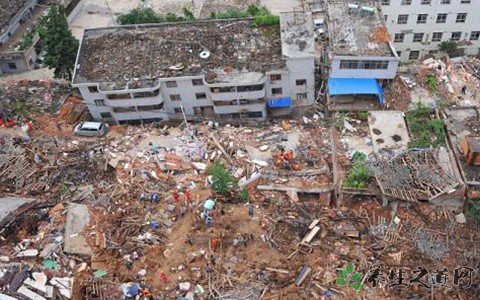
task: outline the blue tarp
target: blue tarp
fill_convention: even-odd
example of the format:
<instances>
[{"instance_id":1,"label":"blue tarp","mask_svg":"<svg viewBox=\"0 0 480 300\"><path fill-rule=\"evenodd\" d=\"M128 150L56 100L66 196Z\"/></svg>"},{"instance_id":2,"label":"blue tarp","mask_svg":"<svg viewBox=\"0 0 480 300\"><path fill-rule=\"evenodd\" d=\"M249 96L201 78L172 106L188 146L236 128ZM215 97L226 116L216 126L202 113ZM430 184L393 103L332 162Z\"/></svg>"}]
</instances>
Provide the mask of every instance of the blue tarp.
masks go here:
<instances>
[{"instance_id":1,"label":"blue tarp","mask_svg":"<svg viewBox=\"0 0 480 300\"><path fill-rule=\"evenodd\" d=\"M211 200L209 199L205 201L204 205L204 209L207 210L212 210L214 207L216 203L214 200Z\"/></svg>"},{"instance_id":2,"label":"blue tarp","mask_svg":"<svg viewBox=\"0 0 480 300\"><path fill-rule=\"evenodd\" d=\"M267 106L273 108L283 108L290 107L292 106L292 102L291 98L280 98L276 99L272 99L267 101Z\"/></svg>"},{"instance_id":3,"label":"blue tarp","mask_svg":"<svg viewBox=\"0 0 480 300\"><path fill-rule=\"evenodd\" d=\"M328 83L328 91L329 95L343 95L366 94L374 94L378 96L379 101L380 105L383 105L383 91L380 85L375 79L371 78L329 78Z\"/></svg>"}]
</instances>

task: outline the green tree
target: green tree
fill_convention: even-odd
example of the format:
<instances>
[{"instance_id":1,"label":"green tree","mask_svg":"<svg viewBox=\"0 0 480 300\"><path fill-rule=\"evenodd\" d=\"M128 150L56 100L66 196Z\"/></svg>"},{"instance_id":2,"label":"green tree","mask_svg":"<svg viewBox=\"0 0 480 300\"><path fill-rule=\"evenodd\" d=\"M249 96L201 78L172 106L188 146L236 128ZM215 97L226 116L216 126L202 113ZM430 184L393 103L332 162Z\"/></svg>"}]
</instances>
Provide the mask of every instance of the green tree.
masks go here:
<instances>
[{"instance_id":1,"label":"green tree","mask_svg":"<svg viewBox=\"0 0 480 300\"><path fill-rule=\"evenodd\" d=\"M462 56L464 51L463 49L459 49L457 43L454 41L445 41L439 44L439 48L440 50L445 52L451 57L455 57Z\"/></svg>"},{"instance_id":2,"label":"green tree","mask_svg":"<svg viewBox=\"0 0 480 300\"><path fill-rule=\"evenodd\" d=\"M45 30L41 36L45 51L45 65L51 68L55 69L54 74L55 78L65 78L72 79L72 71L74 67L79 43L72 34L68 27L65 12L65 7L57 4L53 4L47 17L45 24Z\"/></svg>"},{"instance_id":3,"label":"green tree","mask_svg":"<svg viewBox=\"0 0 480 300\"><path fill-rule=\"evenodd\" d=\"M214 190L219 193L223 195L229 195L230 191L234 190L236 182L235 178L231 176L227 170L224 167L220 161L216 161L214 165L208 170L207 174L211 176L212 180L212 184L211 185Z\"/></svg>"}]
</instances>

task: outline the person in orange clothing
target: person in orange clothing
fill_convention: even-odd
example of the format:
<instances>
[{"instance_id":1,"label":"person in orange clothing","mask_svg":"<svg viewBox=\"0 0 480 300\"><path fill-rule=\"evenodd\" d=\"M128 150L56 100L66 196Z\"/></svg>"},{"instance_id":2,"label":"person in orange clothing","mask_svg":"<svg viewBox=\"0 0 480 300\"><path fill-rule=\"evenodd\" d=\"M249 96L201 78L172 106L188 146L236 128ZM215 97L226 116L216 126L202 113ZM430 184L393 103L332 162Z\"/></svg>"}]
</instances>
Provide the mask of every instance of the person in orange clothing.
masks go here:
<instances>
[{"instance_id":1,"label":"person in orange clothing","mask_svg":"<svg viewBox=\"0 0 480 300\"><path fill-rule=\"evenodd\" d=\"M215 252L218 246L218 239L214 237L215 238L212 238L210 242L211 246L211 250Z\"/></svg>"}]
</instances>

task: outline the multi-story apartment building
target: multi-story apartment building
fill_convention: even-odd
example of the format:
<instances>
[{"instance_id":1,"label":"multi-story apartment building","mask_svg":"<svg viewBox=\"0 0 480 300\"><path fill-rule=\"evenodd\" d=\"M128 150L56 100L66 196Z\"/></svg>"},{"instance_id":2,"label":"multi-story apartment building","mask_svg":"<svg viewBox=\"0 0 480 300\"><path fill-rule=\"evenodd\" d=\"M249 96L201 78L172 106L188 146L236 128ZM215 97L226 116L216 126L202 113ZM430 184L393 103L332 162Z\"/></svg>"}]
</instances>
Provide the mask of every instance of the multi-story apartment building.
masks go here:
<instances>
[{"instance_id":1,"label":"multi-story apartment building","mask_svg":"<svg viewBox=\"0 0 480 300\"><path fill-rule=\"evenodd\" d=\"M430 53L438 51L440 43L444 41L454 41L458 43L458 47L464 49L466 55L475 55L479 53L480 43L480 0L380 0L382 12L396 49L402 61L413 60L421 58Z\"/></svg>"},{"instance_id":2,"label":"multi-story apartment building","mask_svg":"<svg viewBox=\"0 0 480 300\"><path fill-rule=\"evenodd\" d=\"M215 117L233 119L264 119L269 114L284 114L296 109L311 105L314 101L314 64L315 56L313 26L310 16L303 13L282 13L280 25L256 26L252 19L198 21L191 23L156 24L89 29L85 31L79 50L72 84L79 89L94 119L117 123L157 120L185 117L189 119L199 117L204 118Z\"/></svg>"},{"instance_id":3,"label":"multi-story apartment building","mask_svg":"<svg viewBox=\"0 0 480 300\"><path fill-rule=\"evenodd\" d=\"M329 81L328 85L329 105L330 109L364 109L365 105L359 105L363 102L367 103L378 102L381 106L383 98L382 85L383 81L395 78L398 66L399 59L391 42L388 32L376 6L375 2L366 0L353 4L345 0L333 0L326 3L326 7L329 44L327 48L329 64Z\"/></svg>"},{"instance_id":4,"label":"multi-story apartment building","mask_svg":"<svg viewBox=\"0 0 480 300\"><path fill-rule=\"evenodd\" d=\"M14 1L4 0L0 0L0 74L7 74L23 72L24 71L34 69L37 55L33 47L34 42L38 41L38 35L33 39L31 45L25 49L19 50L15 48L19 40L21 40L24 30L22 30L21 25L29 20L34 9L37 4L38 0L18 0Z\"/></svg>"}]
</instances>

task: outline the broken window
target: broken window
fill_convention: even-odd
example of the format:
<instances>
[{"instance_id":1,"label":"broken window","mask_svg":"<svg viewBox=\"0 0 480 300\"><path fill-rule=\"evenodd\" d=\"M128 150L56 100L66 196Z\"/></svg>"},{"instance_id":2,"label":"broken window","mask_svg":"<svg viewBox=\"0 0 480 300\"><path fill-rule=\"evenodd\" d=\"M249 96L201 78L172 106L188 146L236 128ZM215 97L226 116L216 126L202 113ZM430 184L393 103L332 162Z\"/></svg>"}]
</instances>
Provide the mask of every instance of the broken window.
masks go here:
<instances>
[{"instance_id":1,"label":"broken window","mask_svg":"<svg viewBox=\"0 0 480 300\"><path fill-rule=\"evenodd\" d=\"M273 88L271 89L272 95L281 95L283 93L282 88Z\"/></svg>"},{"instance_id":2,"label":"broken window","mask_svg":"<svg viewBox=\"0 0 480 300\"><path fill-rule=\"evenodd\" d=\"M456 23L465 23L467 15L467 13L458 13L456 19Z\"/></svg>"},{"instance_id":3,"label":"broken window","mask_svg":"<svg viewBox=\"0 0 480 300\"><path fill-rule=\"evenodd\" d=\"M417 18L417 24L425 24L427 21L428 14L419 14Z\"/></svg>"},{"instance_id":4,"label":"broken window","mask_svg":"<svg viewBox=\"0 0 480 300\"><path fill-rule=\"evenodd\" d=\"M97 93L98 91L98 90L97 86L88 86L88 89L90 93Z\"/></svg>"},{"instance_id":5,"label":"broken window","mask_svg":"<svg viewBox=\"0 0 480 300\"><path fill-rule=\"evenodd\" d=\"M436 23L445 23L447 18L447 14L438 14L437 16Z\"/></svg>"},{"instance_id":6,"label":"broken window","mask_svg":"<svg viewBox=\"0 0 480 300\"><path fill-rule=\"evenodd\" d=\"M282 78L281 74L273 74L271 75L270 76L270 80L273 81L280 81Z\"/></svg>"},{"instance_id":7,"label":"broken window","mask_svg":"<svg viewBox=\"0 0 480 300\"><path fill-rule=\"evenodd\" d=\"M300 80L296 80L296 85L298 86L302 86L307 84L307 80L305 79L298 79Z\"/></svg>"},{"instance_id":8,"label":"broken window","mask_svg":"<svg viewBox=\"0 0 480 300\"><path fill-rule=\"evenodd\" d=\"M394 38L394 42L403 42L405 34L403 33L398 33L396 34L395 34Z\"/></svg>"},{"instance_id":9,"label":"broken window","mask_svg":"<svg viewBox=\"0 0 480 300\"><path fill-rule=\"evenodd\" d=\"M413 40L413 42L422 42L424 34L425 33L414 33Z\"/></svg>"},{"instance_id":10,"label":"broken window","mask_svg":"<svg viewBox=\"0 0 480 300\"><path fill-rule=\"evenodd\" d=\"M302 101L307 99L307 93L297 93L296 96L297 100Z\"/></svg>"},{"instance_id":11,"label":"broken window","mask_svg":"<svg viewBox=\"0 0 480 300\"><path fill-rule=\"evenodd\" d=\"M112 116L110 112L102 112L101 114L100 112L100 117L103 119L112 118Z\"/></svg>"},{"instance_id":12,"label":"broken window","mask_svg":"<svg viewBox=\"0 0 480 300\"><path fill-rule=\"evenodd\" d=\"M17 68L16 64L12 62L9 62L8 65L9 69L14 70L18 69Z\"/></svg>"},{"instance_id":13,"label":"broken window","mask_svg":"<svg viewBox=\"0 0 480 300\"><path fill-rule=\"evenodd\" d=\"M451 40L454 41L459 41L461 37L461 32L452 32L451 36Z\"/></svg>"},{"instance_id":14,"label":"broken window","mask_svg":"<svg viewBox=\"0 0 480 300\"><path fill-rule=\"evenodd\" d=\"M167 88L173 88L177 87L177 82L175 81L166 81L166 84Z\"/></svg>"},{"instance_id":15,"label":"broken window","mask_svg":"<svg viewBox=\"0 0 480 300\"><path fill-rule=\"evenodd\" d=\"M192 84L195 86L202 86L203 84L203 80L201 79L192 79Z\"/></svg>"},{"instance_id":16,"label":"broken window","mask_svg":"<svg viewBox=\"0 0 480 300\"><path fill-rule=\"evenodd\" d=\"M195 95L197 100L206 99L207 97L206 98L206 93L196 93Z\"/></svg>"},{"instance_id":17,"label":"broken window","mask_svg":"<svg viewBox=\"0 0 480 300\"><path fill-rule=\"evenodd\" d=\"M419 57L420 51L410 51L409 58L411 60L420 58Z\"/></svg>"},{"instance_id":18,"label":"broken window","mask_svg":"<svg viewBox=\"0 0 480 300\"><path fill-rule=\"evenodd\" d=\"M340 69L357 69L358 67L359 61L355 60L341 60L340 63Z\"/></svg>"},{"instance_id":19,"label":"broken window","mask_svg":"<svg viewBox=\"0 0 480 300\"><path fill-rule=\"evenodd\" d=\"M94 101L95 105L98 106L105 106L105 103L103 99L97 99L95 100Z\"/></svg>"},{"instance_id":20,"label":"broken window","mask_svg":"<svg viewBox=\"0 0 480 300\"><path fill-rule=\"evenodd\" d=\"M179 94L170 94L169 96L171 101L181 101L181 95Z\"/></svg>"},{"instance_id":21,"label":"broken window","mask_svg":"<svg viewBox=\"0 0 480 300\"><path fill-rule=\"evenodd\" d=\"M397 20L397 24L407 24L408 20L408 15L406 14L403 14L399 15Z\"/></svg>"},{"instance_id":22,"label":"broken window","mask_svg":"<svg viewBox=\"0 0 480 300\"><path fill-rule=\"evenodd\" d=\"M432 35L432 42L438 42L442 40L443 33L441 32L434 32Z\"/></svg>"},{"instance_id":23,"label":"broken window","mask_svg":"<svg viewBox=\"0 0 480 300\"><path fill-rule=\"evenodd\" d=\"M479 40L480 35L480 31L472 31L470 35L470 41L475 41Z\"/></svg>"}]
</instances>

